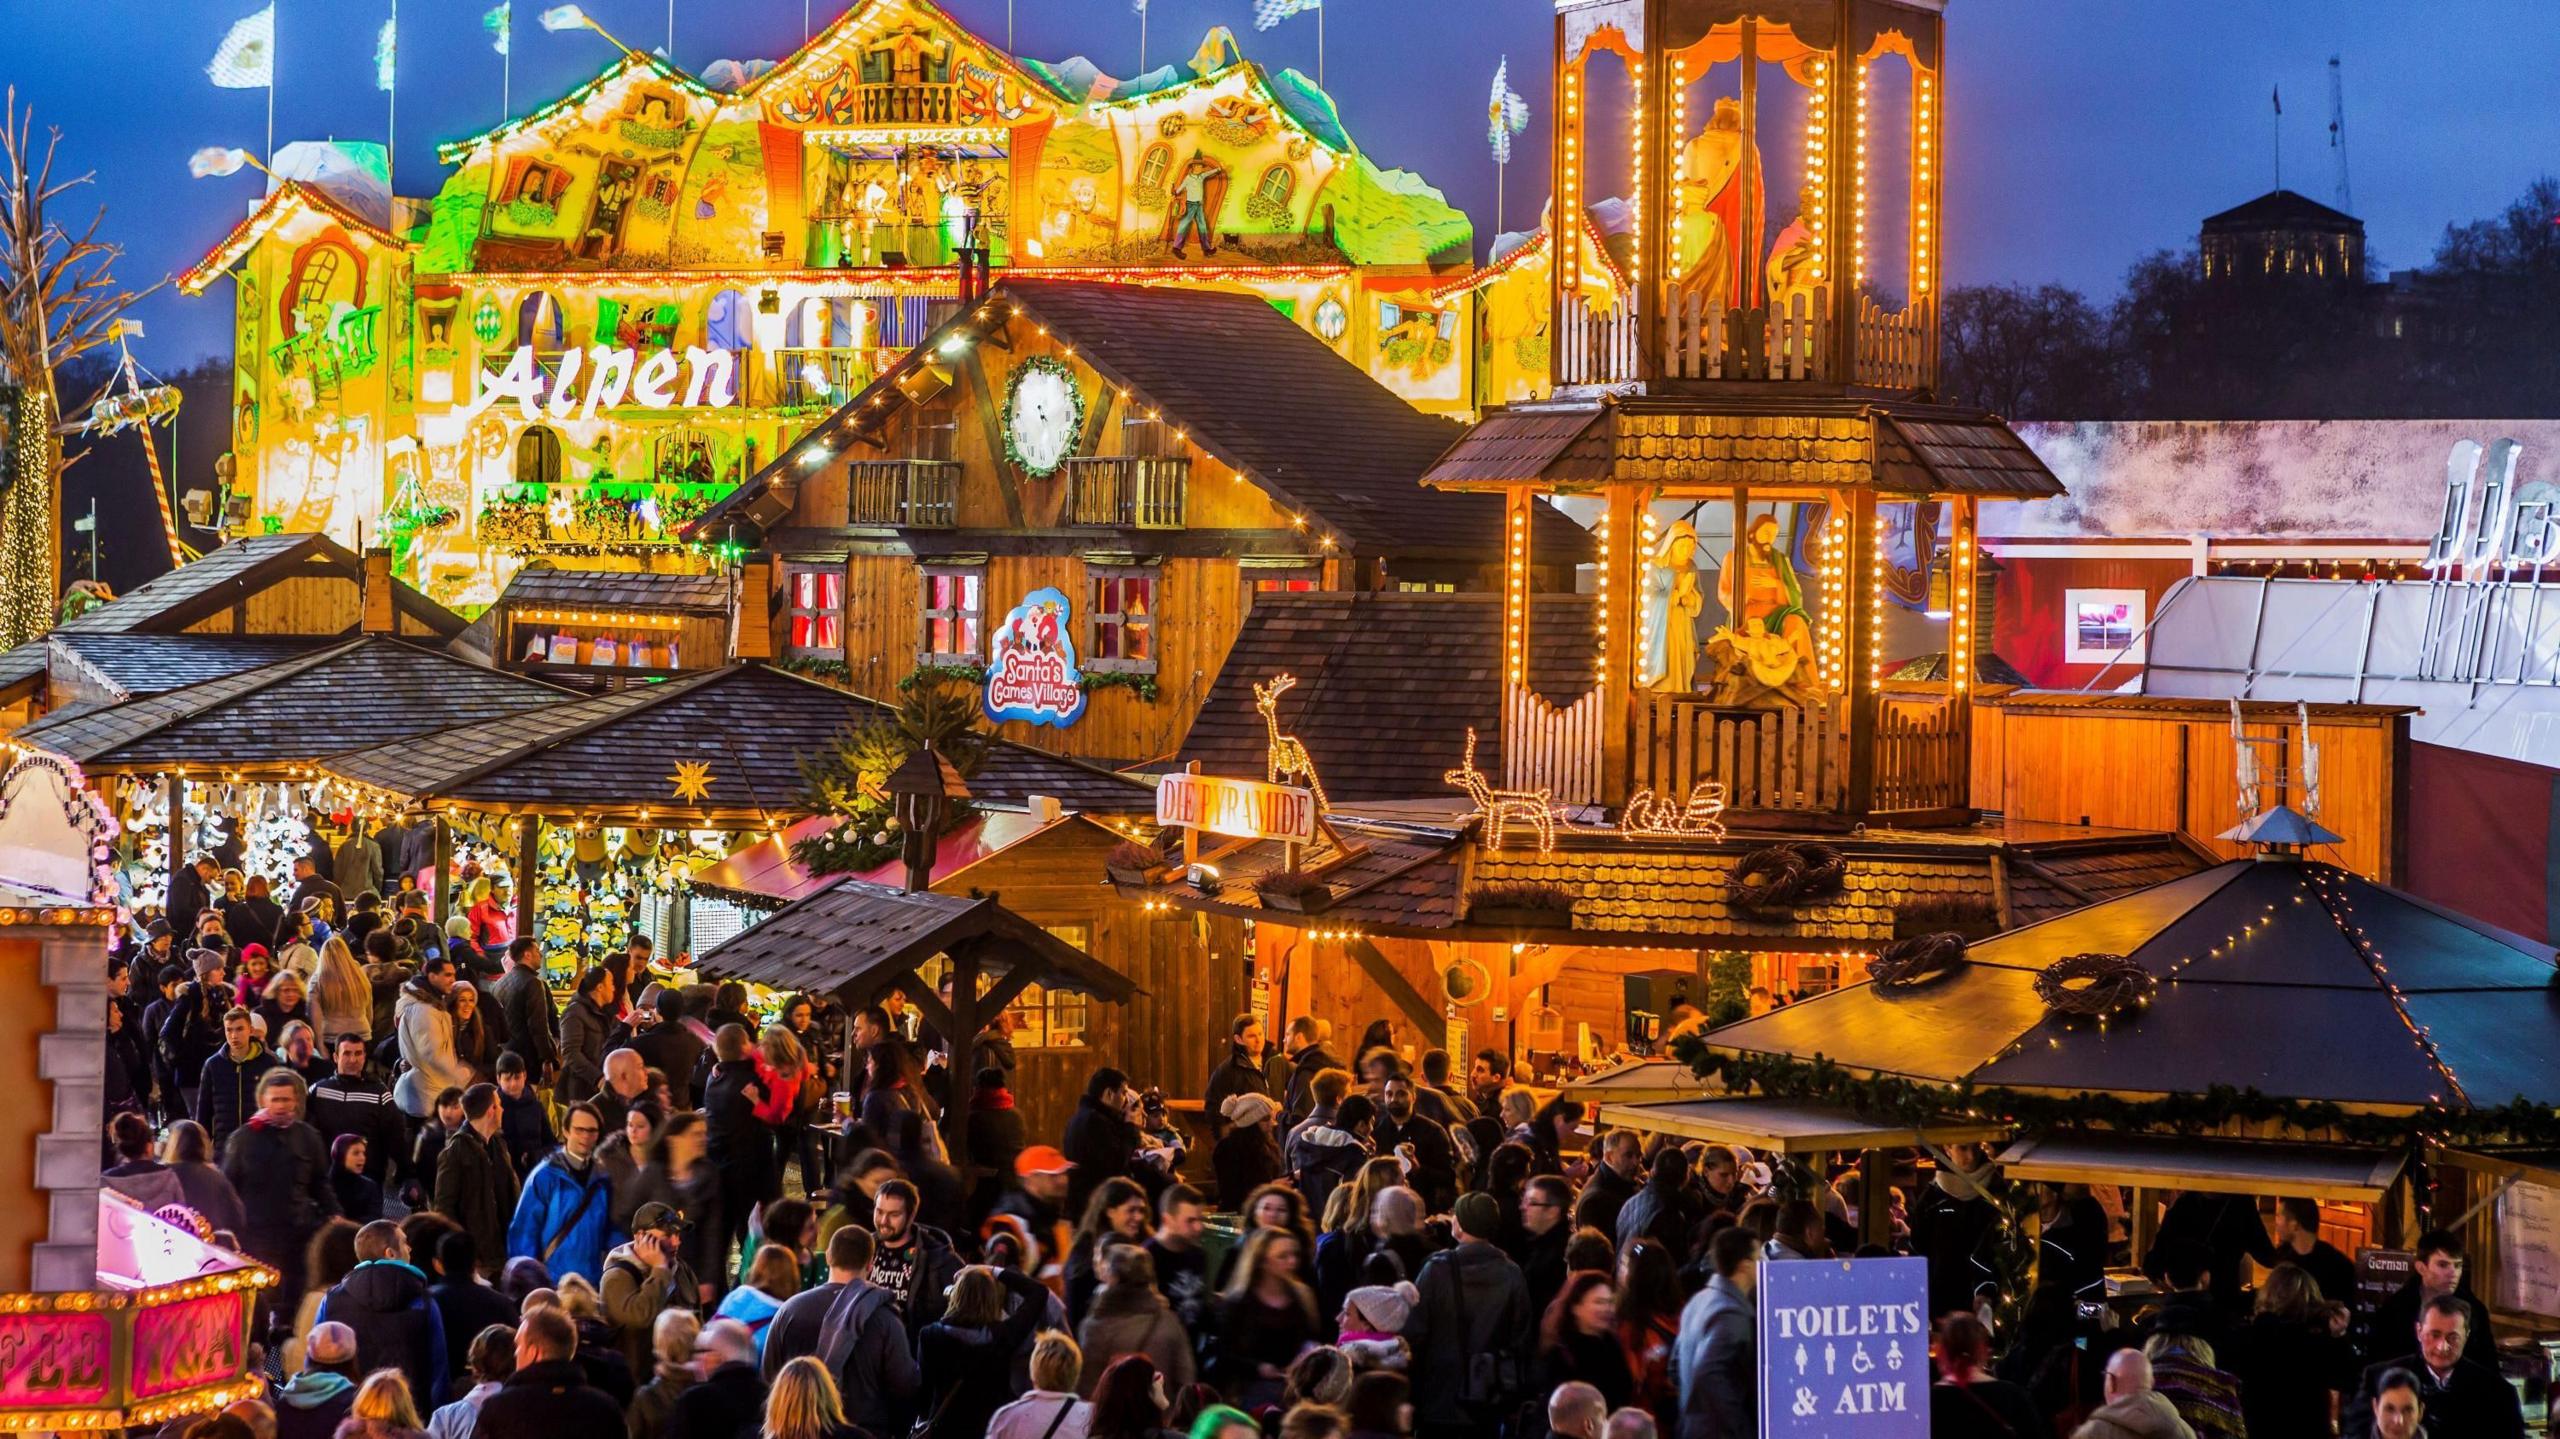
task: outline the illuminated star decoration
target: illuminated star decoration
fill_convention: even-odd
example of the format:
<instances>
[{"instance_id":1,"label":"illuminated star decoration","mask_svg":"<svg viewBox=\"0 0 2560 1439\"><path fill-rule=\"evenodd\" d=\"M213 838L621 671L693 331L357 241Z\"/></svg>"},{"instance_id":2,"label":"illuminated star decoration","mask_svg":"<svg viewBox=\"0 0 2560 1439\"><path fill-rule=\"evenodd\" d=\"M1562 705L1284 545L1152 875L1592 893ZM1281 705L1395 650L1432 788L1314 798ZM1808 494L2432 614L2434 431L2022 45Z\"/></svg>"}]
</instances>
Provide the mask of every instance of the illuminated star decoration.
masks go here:
<instances>
[{"instance_id":1,"label":"illuminated star decoration","mask_svg":"<svg viewBox=\"0 0 2560 1439\"><path fill-rule=\"evenodd\" d=\"M674 774L669 777L675 799L682 801L700 801L706 799L712 780L707 761L677 761Z\"/></svg>"}]
</instances>

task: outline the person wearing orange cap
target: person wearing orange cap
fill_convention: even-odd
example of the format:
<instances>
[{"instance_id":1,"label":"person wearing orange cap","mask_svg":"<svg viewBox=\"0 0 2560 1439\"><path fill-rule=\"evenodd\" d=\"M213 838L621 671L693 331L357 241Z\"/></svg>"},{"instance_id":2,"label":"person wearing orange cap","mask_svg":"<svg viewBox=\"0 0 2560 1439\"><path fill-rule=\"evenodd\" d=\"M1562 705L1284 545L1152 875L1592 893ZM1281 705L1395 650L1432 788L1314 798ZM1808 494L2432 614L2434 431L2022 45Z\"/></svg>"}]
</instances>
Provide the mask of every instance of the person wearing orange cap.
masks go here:
<instances>
[{"instance_id":1,"label":"person wearing orange cap","mask_svg":"<svg viewBox=\"0 0 2560 1439\"><path fill-rule=\"evenodd\" d=\"M1070 1245L1072 1229L1064 1207L1073 1163L1054 1145L1032 1145L1020 1151L1013 1166L1016 1179L996 1205L993 1214L1020 1222L1040 1250L1037 1268L1026 1264L1026 1270L1063 1293L1063 1271L1058 1269Z\"/></svg>"}]
</instances>

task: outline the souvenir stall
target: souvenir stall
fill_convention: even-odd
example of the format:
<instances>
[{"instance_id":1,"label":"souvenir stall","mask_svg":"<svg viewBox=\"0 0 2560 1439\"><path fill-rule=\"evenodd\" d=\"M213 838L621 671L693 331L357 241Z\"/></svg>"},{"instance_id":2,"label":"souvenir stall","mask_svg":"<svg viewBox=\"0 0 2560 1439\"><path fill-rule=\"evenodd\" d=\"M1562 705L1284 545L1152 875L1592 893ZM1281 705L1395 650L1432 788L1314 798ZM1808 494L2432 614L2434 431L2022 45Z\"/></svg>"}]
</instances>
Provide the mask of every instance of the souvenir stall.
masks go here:
<instances>
[{"instance_id":1,"label":"souvenir stall","mask_svg":"<svg viewBox=\"0 0 2560 1439\"><path fill-rule=\"evenodd\" d=\"M731 587L727 575L562 569L543 562L519 571L495 603L458 639L455 649L501 668L587 691L607 691L718 666L726 657Z\"/></svg>"},{"instance_id":2,"label":"souvenir stall","mask_svg":"<svg viewBox=\"0 0 2560 1439\"><path fill-rule=\"evenodd\" d=\"M45 755L24 755L0 773L0 1054L7 1054L14 1102L0 1117L0 1328L0 1429L55 1432L147 1428L261 1393L264 1381L250 1369L250 1322L256 1293L276 1280L274 1272L216 1243L202 1216L175 1204L151 1212L100 1183L98 1133L105 1095L106 942L121 914L106 865L117 826L76 765Z\"/></svg>"}]
</instances>

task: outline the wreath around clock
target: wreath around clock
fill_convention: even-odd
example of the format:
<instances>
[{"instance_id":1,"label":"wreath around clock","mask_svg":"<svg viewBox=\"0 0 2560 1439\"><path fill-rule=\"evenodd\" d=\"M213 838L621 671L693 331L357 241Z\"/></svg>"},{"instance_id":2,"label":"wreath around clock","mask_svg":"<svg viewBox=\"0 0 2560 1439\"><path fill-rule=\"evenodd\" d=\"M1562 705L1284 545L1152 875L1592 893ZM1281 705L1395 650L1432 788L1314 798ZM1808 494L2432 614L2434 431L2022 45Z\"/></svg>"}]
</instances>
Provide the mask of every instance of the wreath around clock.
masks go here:
<instances>
[{"instance_id":1,"label":"wreath around clock","mask_svg":"<svg viewBox=\"0 0 2560 1439\"><path fill-rule=\"evenodd\" d=\"M1081 436L1087 417L1087 403L1073 370L1063 362L1051 356L1035 356L1015 367L1008 378L1006 396L1001 414L1004 459L1023 474L1044 478L1054 473L1063 463L1043 469L1029 464L1018 448L1013 422L1018 393L1027 375L1040 372L1053 373L1063 379L1071 403L1072 429Z\"/></svg>"}]
</instances>

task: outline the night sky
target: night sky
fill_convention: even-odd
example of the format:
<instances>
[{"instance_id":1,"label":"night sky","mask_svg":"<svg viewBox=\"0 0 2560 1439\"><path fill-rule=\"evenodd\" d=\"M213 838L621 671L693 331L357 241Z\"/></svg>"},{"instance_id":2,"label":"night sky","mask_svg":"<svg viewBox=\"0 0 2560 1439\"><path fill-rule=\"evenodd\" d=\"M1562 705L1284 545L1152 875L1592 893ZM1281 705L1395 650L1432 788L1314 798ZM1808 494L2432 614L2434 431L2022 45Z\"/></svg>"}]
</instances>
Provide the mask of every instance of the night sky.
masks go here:
<instances>
[{"instance_id":1,"label":"night sky","mask_svg":"<svg viewBox=\"0 0 2560 1439\"><path fill-rule=\"evenodd\" d=\"M2424 263L2447 222L2496 212L2560 156L2560 17L2547 0L2445 0L2426 6L2267 0L1951 0L1947 262L1952 283L2064 281L2105 298L2138 254L2191 242L2197 218L2268 189L2273 163L2269 90L2281 85L2286 185L2333 202L2326 59L2344 56L2356 209L2367 221L2378 268ZM129 248L123 278L141 285L191 264L255 200L262 178L190 180L185 157L202 144L263 145L266 93L215 89L201 72L223 33L255 0L0 0L0 77L66 136L59 173L94 167L109 214L104 233ZM1355 138L1383 165L1418 170L1476 217L1481 245L1492 230L1494 171L1484 142L1485 100L1496 59L1507 53L1534 120L1508 180L1508 223L1523 229L1543 199L1551 9L1545 0L1336 0L1327 10L1327 81ZM489 0L404 0L397 172L403 194L433 191L434 147L499 120L499 64L478 23ZM389 0L280 0L277 138L382 138L386 99L372 84L372 42ZM800 0L678 0L674 59L696 73L717 58L782 57L803 35ZM1016 0L1016 50L1045 59L1084 53L1112 74L1136 71L1139 23L1127 0ZM1255 34L1249 0L1153 0L1147 63L1185 60L1210 24L1234 26L1249 58L1314 71L1317 24L1307 15ZM544 0L517 0L513 95L518 114L565 93L611 60L610 46L591 32L544 33L533 21ZM143 304L145 362L164 373L227 347L225 289L193 301L164 292ZM649 49L666 39L666 0L587 0L587 10L627 42ZM1005 0L944 0L959 21L1000 42ZM819 24L842 5L813 0Z\"/></svg>"}]
</instances>

